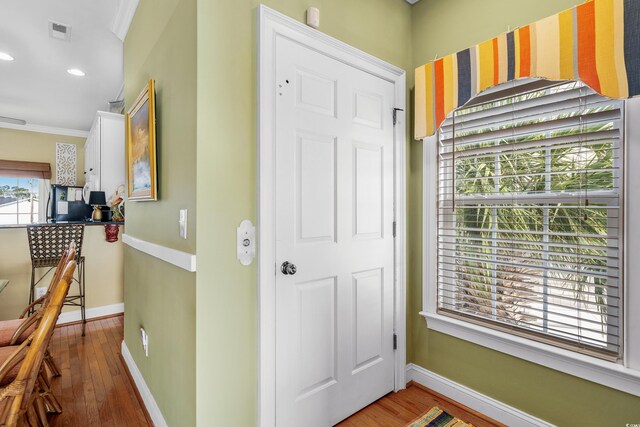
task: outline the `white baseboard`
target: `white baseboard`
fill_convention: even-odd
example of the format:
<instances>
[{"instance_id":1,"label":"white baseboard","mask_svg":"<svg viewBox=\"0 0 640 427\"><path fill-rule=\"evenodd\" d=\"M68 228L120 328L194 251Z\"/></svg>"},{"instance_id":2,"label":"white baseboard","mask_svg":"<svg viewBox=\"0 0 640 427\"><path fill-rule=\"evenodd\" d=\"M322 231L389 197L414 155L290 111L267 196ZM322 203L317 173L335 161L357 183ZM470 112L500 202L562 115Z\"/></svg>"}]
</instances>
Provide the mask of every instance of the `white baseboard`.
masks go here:
<instances>
[{"instance_id":1,"label":"white baseboard","mask_svg":"<svg viewBox=\"0 0 640 427\"><path fill-rule=\"evenodd\" d=\"M168 426L153 396L135 362L124 341L122 341L121 352L123 357L147 410L153 422L155 427L166 427Z\"/></svg>"},{"instance_id":2,"label":"white baseboard","mask_svg":"<svg viewBox=\"0 0 640 427\"><path fill-rule=\"evenodd\" d=\"M471 389L425 369L418 365L412 364L408 364L406 369L407 373L406 377L408 382L412 380L432 390L456 401L476 411L507 425L511 427L527 427L536 426L551 427L554 425L542 420Z\"/></svg>"},{"instance_id":3,"label":"white baseboard","mask_svg":"<svg viewBox=\"0 0 640 427\"><path fill-rule=\"evenodd\" d=\"M89 319L123 313L124 311L124 303L115 304L85 309L86 319ZM58 325L81 321L82 319L80 309L72 311L62 312L60 315L57 322Z\"/></svg>"}]
</instances>

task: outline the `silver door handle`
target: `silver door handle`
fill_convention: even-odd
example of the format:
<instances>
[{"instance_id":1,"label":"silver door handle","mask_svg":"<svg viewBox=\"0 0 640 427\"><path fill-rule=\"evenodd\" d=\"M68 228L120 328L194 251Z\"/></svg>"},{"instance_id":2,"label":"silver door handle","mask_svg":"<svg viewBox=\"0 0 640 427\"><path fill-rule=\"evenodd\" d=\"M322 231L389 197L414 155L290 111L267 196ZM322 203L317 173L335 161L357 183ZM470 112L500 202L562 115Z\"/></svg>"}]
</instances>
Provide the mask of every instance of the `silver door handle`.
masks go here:
<instances>
[{"instance_id":1,"label":"silver door handle","mask_svg":"<svg viewBox=\"0 0 640 427\"><path fill-rule=\"evenodd\" d=\"M297 269L296 265L291 263L287 261L284 261L281 266L281 270L284 275L292 275L296 274L297 270Z\"/></svg>"}]
</instances>

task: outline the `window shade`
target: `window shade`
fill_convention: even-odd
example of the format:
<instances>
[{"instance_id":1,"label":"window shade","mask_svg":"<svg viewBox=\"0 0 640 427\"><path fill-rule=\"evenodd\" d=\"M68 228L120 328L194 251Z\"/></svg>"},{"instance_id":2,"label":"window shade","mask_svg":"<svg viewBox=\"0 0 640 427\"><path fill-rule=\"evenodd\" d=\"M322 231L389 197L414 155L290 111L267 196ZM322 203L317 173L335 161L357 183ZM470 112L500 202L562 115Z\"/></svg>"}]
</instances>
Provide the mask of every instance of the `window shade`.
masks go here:
<instances>
[{"instance_id":1,"label":"window shade","mask_svg":"<svg viewBox=\"0 0 640 427\"><path fill-rule=\"evenodd\" d=\"M30 162L6 160L0 160L0 176L28 178L51 179L52 174L51 169L51 165L48 163Z\"/></svg>"},{"instance_id":2,"label":"window shade","mask_svg":"<svg viewBox=\"0 0 640 427\"><path fill-rule=\"evenodd\" d=\"M578 81L552 85L513 95L513 88L495 93L494 100L457 111L446 119L439 132L438 207L438 306L441 313L552 344L612 360L618 359L622 353L622 233L623 101L606 99Z\"/></svg>"}]
</instances>

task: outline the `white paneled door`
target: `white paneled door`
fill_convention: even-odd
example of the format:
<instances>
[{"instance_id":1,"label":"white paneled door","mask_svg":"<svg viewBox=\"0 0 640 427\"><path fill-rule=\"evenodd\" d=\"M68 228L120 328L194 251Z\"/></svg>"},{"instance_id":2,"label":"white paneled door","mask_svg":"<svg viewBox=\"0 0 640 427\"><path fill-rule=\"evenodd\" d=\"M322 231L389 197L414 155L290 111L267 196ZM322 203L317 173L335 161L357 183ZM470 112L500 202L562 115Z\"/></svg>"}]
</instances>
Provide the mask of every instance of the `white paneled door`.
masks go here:
<instances>
[{"instance_id":1,"label":"white paneled door","mask_svg":"<svg viewBox=\"0 0 640 427\"><path fill-rule=\"evenodd\" d=\"M392 83L338 61L281 36L276 40L276 144L275 155L276 183L276 426L331 426L394 389L393 311L394 303L394 243L393 239L394 187L394 136L392 119L394 91Z\"/></svg>"}]
</instances>

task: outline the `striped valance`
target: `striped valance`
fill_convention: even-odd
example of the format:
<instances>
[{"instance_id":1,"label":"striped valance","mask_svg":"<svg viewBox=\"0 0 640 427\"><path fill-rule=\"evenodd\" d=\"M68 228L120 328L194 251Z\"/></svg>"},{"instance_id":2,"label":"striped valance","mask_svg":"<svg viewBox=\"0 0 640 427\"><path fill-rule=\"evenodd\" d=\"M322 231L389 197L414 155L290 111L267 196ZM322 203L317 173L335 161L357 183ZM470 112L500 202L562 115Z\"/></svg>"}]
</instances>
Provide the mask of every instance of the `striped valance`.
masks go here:
<instances>
[{"instance_id":1,"label":"striped valance","mask_svg":"<svg viewBox=\"0 0 640 427\"><path fill-rule=\"evenodd\" d=\"M419 139L434 134L449 113L489 87L520 78L543 78L551 80L581 80L602 95L612 98L627 98L640 94L640 0L592 0L568 10L505 34L470 48L419 67L415 70L415 137Z\"/></svg>"}]
</instances>

